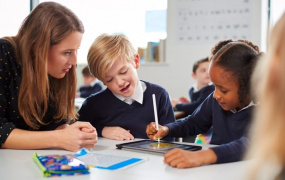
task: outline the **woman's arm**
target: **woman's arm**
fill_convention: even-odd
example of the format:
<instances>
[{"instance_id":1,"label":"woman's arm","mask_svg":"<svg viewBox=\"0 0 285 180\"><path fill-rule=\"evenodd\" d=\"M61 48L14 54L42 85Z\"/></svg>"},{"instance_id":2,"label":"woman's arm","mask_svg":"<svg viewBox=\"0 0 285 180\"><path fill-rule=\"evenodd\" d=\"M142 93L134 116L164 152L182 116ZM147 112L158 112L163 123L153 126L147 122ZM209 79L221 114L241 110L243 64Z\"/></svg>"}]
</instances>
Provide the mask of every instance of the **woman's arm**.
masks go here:
<instances>
[{"instance_id":1,"label":"woman's arm","mask_svg":"<svg viewBox=\"0 0 285 180\"><path fill-rule=\"evenodd\" d=\"M83 122L77 122L69 126L65 125L60 126L56 130L48 131L30 131L18 129L14 129L9 135L2 147L2 148L17 149L34 149L55 148L60 148L65 149L71 151L76 151L82 147L91 148L97 143L97 133L94 127L89 124L91 123Z\"/></svg>"}]
</instances>

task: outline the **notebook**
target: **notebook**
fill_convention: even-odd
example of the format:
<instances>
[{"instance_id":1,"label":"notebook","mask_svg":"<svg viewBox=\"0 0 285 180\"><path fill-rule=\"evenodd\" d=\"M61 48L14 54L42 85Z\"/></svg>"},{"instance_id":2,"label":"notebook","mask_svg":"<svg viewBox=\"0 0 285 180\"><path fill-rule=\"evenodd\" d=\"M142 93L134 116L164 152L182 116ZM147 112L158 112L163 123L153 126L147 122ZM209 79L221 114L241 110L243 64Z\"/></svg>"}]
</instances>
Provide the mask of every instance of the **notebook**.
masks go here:
<instances>
[{"instance_id":1,"label":"notebook","mask_svg":"<svg viewBox=\"0 0 285 180\"><path fill-rule=\"evenodd\" d=\"M92 152L88 152L85 150L83 148L79 154L81 154L76 157L87 165L93 167L101 169L114 170L120 169L126 167L142 162L146 159L142 158L140 158L123 156L113 155L98 153Z\"/></svg>"}]
</instances>

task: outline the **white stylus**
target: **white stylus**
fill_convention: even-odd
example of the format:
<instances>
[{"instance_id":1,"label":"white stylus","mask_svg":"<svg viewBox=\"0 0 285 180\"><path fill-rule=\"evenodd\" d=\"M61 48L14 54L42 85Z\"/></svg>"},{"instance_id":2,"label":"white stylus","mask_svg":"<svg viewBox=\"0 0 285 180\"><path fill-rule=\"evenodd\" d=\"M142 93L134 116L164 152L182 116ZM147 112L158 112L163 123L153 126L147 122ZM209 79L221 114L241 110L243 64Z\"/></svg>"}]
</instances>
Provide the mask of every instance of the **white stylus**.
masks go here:
<instances>
[{"instance_id":1,"label":"white stylus","mask_svg":"<svg viewBox=\"0 0 285 180\"><path fill-rule=\"evenodd\" d=\"M157 132L159 129L158 119L157 112L156 99L155 94L152 94L153 102L154 113L155 119L155 121ZM156 139L159 141L157 142L160 142L160 138Z\"/></svg>"}]
</instances>

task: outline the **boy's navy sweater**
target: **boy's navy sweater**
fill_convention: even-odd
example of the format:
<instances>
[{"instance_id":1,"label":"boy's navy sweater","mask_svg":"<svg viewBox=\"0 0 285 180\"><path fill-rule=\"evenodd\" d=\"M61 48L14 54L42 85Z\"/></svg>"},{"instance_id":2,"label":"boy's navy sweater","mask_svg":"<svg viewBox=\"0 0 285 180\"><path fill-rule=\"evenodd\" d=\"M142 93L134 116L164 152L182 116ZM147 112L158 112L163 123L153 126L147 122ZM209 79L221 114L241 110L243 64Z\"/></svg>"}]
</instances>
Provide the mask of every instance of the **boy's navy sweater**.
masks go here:
<instances>
[{"instance_id":1,"label":"boy's navy sweater","mask_svg":"<svg viewBox=\"0 0 285 180\"><path fill-rule=\"evenodd\" d=\"M214 91L215 87L214 85L208 85L198 90L200 91L195 92L193 87L189 90L189 94L191 101L190 103L182 104L177 104L175 107L176 110L185 112L185 113L189 115L192 114L197 107Z\"/></svg>"},{"instance_id":2,"label":"boy's navy sweater","mask_svg":"<svg viewBox=\"0 0 285 180\"><path fill-rule=\"evenodd\" d=\"M196 135L205 133L213 126L212 138L210 144L215 144L220 146L210 148L216 153L217 157L217 163L221 163L232 162L236 161L241 160L248 144L247 131L248 133L248 127L251 121L251 114L253 110L254 106L251 106L236 113L229 111L224 111L217 101L213 96L212 92L199 107L190 115L183 120L179 120L172 123L165 125L169 127L169 136L182 137L189 135Z\"/></svg>"},{"instance_id":3,"label":"boy's navy sweater","mask_svg":"<svg viewBox=\"0 0 285 180\"><path fill-rule=\"evenodd\" d=\"M155 122L153 105L152 94L156 94L156 99L158 120L160 125L164 125L175 121L173 109L167 91L163 88L157 85L149 83L144 81L147 87L144 93L143 98L143 105L135 101L130 105L120 100L116 97L113 94L108 88L100 92L90 96L85 100L79 112L79 121L87 121L91 123L96 129L99 137L103 136L102 135L102 131L105 126L119 126L127 130L130 130L130 133L136 138L141 138L148 139L146 132L146 127L150 122ZM165 140L175 140L171 136Z\"/></svg>"}]
</instances>

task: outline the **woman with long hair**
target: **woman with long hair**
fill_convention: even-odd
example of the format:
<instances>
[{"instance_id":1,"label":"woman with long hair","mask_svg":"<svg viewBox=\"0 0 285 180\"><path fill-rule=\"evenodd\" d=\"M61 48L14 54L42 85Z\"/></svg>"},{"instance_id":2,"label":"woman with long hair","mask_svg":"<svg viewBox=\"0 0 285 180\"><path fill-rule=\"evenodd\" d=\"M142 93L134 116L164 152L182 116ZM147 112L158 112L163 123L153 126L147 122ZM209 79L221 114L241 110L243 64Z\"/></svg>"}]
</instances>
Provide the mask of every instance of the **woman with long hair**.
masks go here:
<instances>
[{"instance_id":1,"label":"woman with long hair","mask_svg":"<svg viewBox=\"0 0 285 180\"><path fill-rule=\"evenodd\" d=\"M62 148L68 150L75 151L82 147L92 148L96 142L97 134L95 128L88 123L82 122L77 122L69 126L76 118L76 113L74 105L76 90L76 71L77 51L80 45L84 31L84 27L76 15L69 9L55 2L45 2L38 5L25 19L16 36L0 38L0 148L23 149Z\"/></svg>"}]
</instances>

